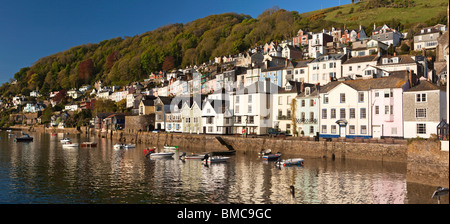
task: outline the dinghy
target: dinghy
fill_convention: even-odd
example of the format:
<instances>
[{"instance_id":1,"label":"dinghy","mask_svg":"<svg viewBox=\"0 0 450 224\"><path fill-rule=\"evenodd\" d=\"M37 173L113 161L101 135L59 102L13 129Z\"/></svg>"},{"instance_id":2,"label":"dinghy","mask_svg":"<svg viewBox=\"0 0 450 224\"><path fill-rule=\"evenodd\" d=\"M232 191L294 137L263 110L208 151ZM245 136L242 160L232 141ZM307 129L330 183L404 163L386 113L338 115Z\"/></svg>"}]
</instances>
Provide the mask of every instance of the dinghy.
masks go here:
<instances>
[{"instance_id":1,"label":"dinghy","mask_svg":"<svg viewBox=\"0 0 450 224\"><path fill-rule=\"evenodd\" d=\"M77 147L80 145L78 143L66 142L61 145L65 148L72 147Z\"/></svg>"},{"instance_id":2,"label":"dinghy","mask_svg":"<svg viewBox=\"0 0 450 224\"><path fill-rule=\"evenodd\" d=\"M263 160L271 161L276 160L281 157L282 154L278 152L278 153L266 155L262 156Z\"/></svg>"},{"instance_id":3,"label":"dinghy","mask_svg":"<svg viewBox=\"0 0 450 224\"><path fill-rule=\"evenodd\" d=\"M93 142L82 142L81 145L81 147L96 147L97 145L97 143Z\"/></svg>"},{"instance_id":4,"label":"dinghy","mask_svg":"<svg viewBox=\"0 0 450 224\"><path fill-rule=\"evenodd\" d=\"M303 165L304 163L304 159L300 158L291 158L293 159L281 160L277 161L276 165L281 166L286 166Z\"/></svg>"},{"instance_id":5,"label":"dinghy","mask_svg":"<svg viewBox=\"0 0 450 224\"><path fill-rule=\"evenodd\" d=\"M59 141L62 143L71 142L70 138L64 138Z\"/></svg>"},{"instance_id":6,"label":"dinghy","mask_svg":"<svg viewBox=\"0 0 450 224\"><path fill-rule=\"evenodd\" d=\"M165 145L164 148L166 150L174 151L178 151L178 146L171 146Z\"/></svg>"},{"instance_id":7,"label":"dinghy","mask_svg":"<svg viewBox=\"0 0 450 224\"><path fill-rule=\"evenodd\" d=\"M210 157L209 154L205 154L204 158L202 159L202 163L206 164L217 163L226 162L229 158L230 160L230 157L214 156Z\"/></svg>"}]
</instances>

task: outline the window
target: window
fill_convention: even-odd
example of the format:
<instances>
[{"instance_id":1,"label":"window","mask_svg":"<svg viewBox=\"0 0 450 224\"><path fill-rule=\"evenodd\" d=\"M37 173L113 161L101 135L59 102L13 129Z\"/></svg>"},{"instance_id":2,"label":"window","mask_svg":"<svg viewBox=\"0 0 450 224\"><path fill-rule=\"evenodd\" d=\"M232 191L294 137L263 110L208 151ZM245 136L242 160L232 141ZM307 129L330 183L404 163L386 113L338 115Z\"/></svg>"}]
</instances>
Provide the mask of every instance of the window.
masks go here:
<instances>
[{"instance_id":1,"label":"window","mask_svg":"<svg viewBox=\"0 0 450 224\"><path fill-rule=\"evenodd\" d=\"M426 118L427 112L426 108L416 108L416 118Z\"/></svg>"},{"instance_id":2,"label":"window","mask_svg":"<svg viewBox=\"0 0 450 224\"><path fill-rule=\"evenodd\" d=\"M249 116L248 119L247 123L250 124L254 124L254 116Z\"/></svg>"},{"instance_id":3,"label":"window","mask_svg":"<svg viewBox=\"0 0 450 224\"><path fill-rule=\"evenodd\" d=\"M322 119L327 119L327 109L322 109Z\"/></svg>"},{"instance_id":4,"label":"window","mask_svg":"<svg viewBox=\"0 0 450 224\"><path fill-rule=\"evenodd\" d=\"M336 109L331 109L331 119L335 119L336 117Z\"/></svg>"},{"instance_id":5,"label":"window","mask_svg":"<svg viewBox=\"0 0 450 224\"><path fill-rule=\"evenodd\" d=\"M346 117L346 113L345 109L341 108L343 109L340 109L340 119L345 119Z\"/></svg>"},{"instance_id":6,"label":"window","mask_svg":"<svg viewBox=\"0 0 450 224\"><path fill-rule=\"evenodd\" d=\"M314 105L314 100L312 99L310 99L310 107L313 107Z\"/></svg>"},{"instance_id":7,"label":"window","mask_svg":"<svg viewBox=\"0 0 450 224\"><path fill-rule=\"evenodd\" d=\"M379 105L375 106L375 114L378 115L379 113L379 106L377 106Z\"/></svg>"},{"instance_id":8,"label":"window","mask_svg":"<svg viewBox=\"0 0 450 224\"><path fill-rule=\"evenodd\" d=\"M291 97L289 96L287 96L287 105L290 105L291 103Z\"/></svg>"},{"instance_id":9,"label":"window","mask_svg":"<svg viewBox=\"0 0 450 224\"><path fill-rule=\"evenodd\" d=\"M389 98L390 96L390 91L389 90L385 90L384 92L384 96L385 98Z\"/></svg>"},{"instance_id":10,"label":"window","mask_svg":"<svg viewBox=\"0 0 450 224\"><path fill-rule=\"evenodd\" d=\"M332 134L336 133L336 125L331 125L331 132Z\"/></svg>"},{"instance_id":11,"label":"window","mask_svg":"<svg viewBox=\"0 0 450 224\"><path fill-rule=\"evenodd\" d=\"M417 123L416 129L416 133L419 134L426 134L426 124L420 123L418 125Z\"/></svg>"},{"instance_id":12,"label":"window","mask_svg":"<svg viewBox=\"0 0 450 224\"><path fill-rule=\"evenodd\" d=\"M355 134L355 125L349 125L349 134Z\"/></svg>"},{"instance_id":13,"label":"window","mask_svg":"<svg viewBox=\"0 0 450 224\"><path fill-rule=\"evenodd\" d=\"M236 105L235 113L239 113L239 105Z\"/></svg>"},{"instance_id":14,"label":"window","mask_svg":"<svg viewBox=\"0 0 450 224\"><path fill-rule=\"evenodd\" d=\"M314 112L310 112L310 120L313 120L314 118Z\"/></svg>"},{"instance_id":15,"label":"window","mask_svg":"<svg viewBox=\"0 0 450 224\"><path fill-rule=\"evenodd\" d=\"M390 105L390 115L394 114L393 113L393 105Z\"/></svg>"},{"instance_id":16,"label":"window","mask_svg":"<svg viewBox=\"0 0 450 224\"><path fill-rule=\"evenodd\" d=\"M349 66L349 71L352 71L352 66Z\"/></svg>"},{"instance_id":17,"label":"window","mask_svg":"<svg viewBox=\"0 0 450 224\"><path fill-rule=\"evenodd\" d=\"M328 95L324 95L323 103L326 104L328 104Z\"/></svg>"},{"instance_id":18,"label":"window","mask_svg":"<svg viewBox=\"0 0 450 224\"><path fill-rule=\"evenodd\" d=\"M353 108L350 109L350 114L349 118L352 119L356 118L355 117L355 109Z\"/></svg>"},{"instance_id":19,"label":"window","mask_svg":"<svg viewBox=\"0 0 450 224\"><path fill-rule=\"evenodd\" d=\"M426 93L421 93L423 94L416 94L416 102L426 102L427 98Z\"/></svg>"},{"instance_id":20,"label":"window","mask_svg":"<svg viewBox=\"0 0 450 224\"><path fill-rule=\"evenodd\" d=\"M248 103L252 103L252 95L248 95Z\"/></svg>"},{"instance_id":21,"label":"window","mask_svg":"<svg viewBox=\"0 0 450 224\"><path fill-rule=\"evenodd\" d=\"M340 96L340 103L345 103L346 98L345 97L345 93L341 93Z\"/></svg>"},{"instance_id":22,"label":"window","mask_svg":"<svg viewBox=\"0 0 450 224\"><path fill-rule=\"evenodd\" d=\"M393 135L397 135L397 127L392 127L391 130L391 134Z\"/></svg>"},{"instance_id":23,"label":"window","mask_svg":"<svg viewBox=\"0 0 450 224\"><path fill-rule=\"evenodd\" d=\"M327 133L327 126L326 125L322 125L322 133Z\"/></svg>"},{"instance_id":24,"label":"window","mask_svg":"<svg viewBox=\"0 0 450 224\"><path fill-rule=\"evenodd\" d=\"M360 111L360 117L361 119L365 119L366 117L366 108L361 108Z\"/></svg>"},{"instance_id":25,"label":"window","mask_svg":"<svg viewBox=\"0 0 450 224\"><path fill-rule=\"evenodd\" d=\"M310 126L310 132L308 133L313 134L314 134L314 126Z\"/></svg>"},{"instance_id":26,"label":"window","mask_svg":"<svg viewBox=\"0 0 450 224\"><path fill-rule=\"evenodd\" d=\"M239 103L239 96L236 96L236 103Z\"/></svg>"},{"instance_id":27,"label":"window","mask_svg":"<svg viewBox=\"0 0 450 224\"><path fill-rule=\"evenodd\" d=\"M379 91L376 91L375 93L375 97L379 97Z\"/></svg>"},{"instance_id":28,"label":"window","mask_svg":"<svg viewBox=\"0 0 450 224\"><path fill-rule=\"evenodd\" d=\"M359 102L364 102L364 94L365 93L361 92L357 94L359 94Z\"/></svg>"},{"instance_id":29,"label":"window","mask_svg":"<svg viewBox=\"0 0 450 224\"><path fill-rule=\"evenodd\" d=\"M305 100L302 100L301 102L301 106L304 107L305 107Z\"/></svg>"},{"instance_id":30,"label":"window","mask_svg":"<svg viewBox=\"0 0 450 224\"><path fill-rule=\"evenodd\" d=\"M282 105L282 96L279 96L278 99L278 104L281 105Z\"/></svg>"},{"instance_id":31,"label":"window","mask_svg":"<svg viewBox=\"0 0 450 224\"><path fill-rule=\"evenodd\" d=\"M252 113L252 105L248 105L248 113Z\"/></svg>"},{"instance_id":32,"label":"window","mask_svg":"<svg viewBox=\"0 0 450 224\"><path fill-rule=\"evenodd\" d=\"M361 125L361 134L367 134L367 126L365 125Z\"/></svg>"},{"instance_id":33,"label":"window","mask_svg":"<svg viewBox=\"0 0 450 224\"><path fill-rule=\"evenodd\" d=\"M391 106L387 105L385 107L385 115L389 114L390 112L390 107Z\"/></svg>"}]
</instances>

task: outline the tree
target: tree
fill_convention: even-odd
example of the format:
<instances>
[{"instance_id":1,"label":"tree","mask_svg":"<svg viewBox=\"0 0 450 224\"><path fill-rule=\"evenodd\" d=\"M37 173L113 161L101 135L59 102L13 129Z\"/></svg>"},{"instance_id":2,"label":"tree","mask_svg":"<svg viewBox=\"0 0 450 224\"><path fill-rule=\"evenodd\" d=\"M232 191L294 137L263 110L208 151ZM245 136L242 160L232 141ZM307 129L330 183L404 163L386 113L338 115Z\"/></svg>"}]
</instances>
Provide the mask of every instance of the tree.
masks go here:
<instances>
[{"instance_id":1,"label":"tree","mask_svg":"<svg viewBox=\"0 0 450 224\"><path fill-rule=\"evenodd\" d=\"M83 83L89 83L94 74L94 64L92 59L88 59L82 62L81 62L78 68L78 76L80 80L82 80Z\"/></svg>"},{"instance_id":2,"label":"tree","mask_svg":"<svg viewBox=\"0 0 450 224\"><path fill-rule=\"evenodd\" d=\"M174 67L175 69L175 61L174 57L170 56L166 56L164 59L163 65L162 66L162 70L165 71L169 71L173 69Z\"/></svg>"}]
</instances>

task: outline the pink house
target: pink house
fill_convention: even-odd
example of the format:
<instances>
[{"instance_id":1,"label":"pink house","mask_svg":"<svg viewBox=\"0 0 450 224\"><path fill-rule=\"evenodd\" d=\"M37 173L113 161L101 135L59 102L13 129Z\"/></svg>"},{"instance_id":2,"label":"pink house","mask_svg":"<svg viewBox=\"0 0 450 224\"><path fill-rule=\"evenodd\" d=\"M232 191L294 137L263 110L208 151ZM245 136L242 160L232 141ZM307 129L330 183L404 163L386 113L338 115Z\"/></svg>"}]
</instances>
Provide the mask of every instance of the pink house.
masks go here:
<instances>
[{"instance_id":1,"label":"pink house","mask_svg":"<svg viewBox=\"0 0 450 224\"><path fill-rule=\"evenodd\" d=\"M403 128L403 92L410 88L409 79L410 79L408 71L399 71L397 72L391 72L390 77L374 79L375 80L383 80L382 85L376 85L377 87L370 90L371 100L372 126L372 138L391 137L404 137Z\"/></svg>"}]
</instances>

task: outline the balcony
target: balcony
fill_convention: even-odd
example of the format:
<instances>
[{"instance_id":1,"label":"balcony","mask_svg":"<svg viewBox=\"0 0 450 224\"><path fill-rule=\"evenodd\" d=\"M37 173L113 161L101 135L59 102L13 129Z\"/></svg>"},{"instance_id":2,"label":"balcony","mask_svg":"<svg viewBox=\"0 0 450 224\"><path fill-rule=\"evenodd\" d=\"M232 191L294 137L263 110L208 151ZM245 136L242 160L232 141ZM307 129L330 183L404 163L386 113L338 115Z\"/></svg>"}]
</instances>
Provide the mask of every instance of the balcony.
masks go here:
<instances>
[{"instance_id":1,"label":"balcony","mask_svg":"<svg viewBox=\"0 0 450 224\"><path fill-rule=\"evenodd\" d=\"M317 119L311 118L313 119L307 119L303 118L299 119L297 118L296 120L298 124L317 124Z\"/></svg>"},{"instance_id":2,"label":"balcony","mask_svg":"<svg viewBox=\"0 0 450 224\"><path fill-rule=\"evenodd\" d=\"M282 116L277 116L277 119L280 120L291 120L291 116L281 115Z\"/></svg>"}]
</instances>

